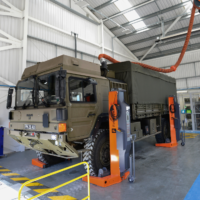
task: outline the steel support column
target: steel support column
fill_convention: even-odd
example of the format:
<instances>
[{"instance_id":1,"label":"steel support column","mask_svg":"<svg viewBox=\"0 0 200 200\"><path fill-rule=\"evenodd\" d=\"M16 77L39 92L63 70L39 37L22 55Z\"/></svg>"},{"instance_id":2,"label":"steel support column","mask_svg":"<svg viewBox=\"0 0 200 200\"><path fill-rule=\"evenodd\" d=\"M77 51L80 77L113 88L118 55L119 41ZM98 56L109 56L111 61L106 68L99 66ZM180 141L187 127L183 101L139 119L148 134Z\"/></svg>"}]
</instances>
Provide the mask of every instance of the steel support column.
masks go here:
<instances>
[{"instance_id":1,"label":"steel support column","mask_svg":"<svg viewBox=\"0 0 200 200\"><path fill-rule=\"evenodd\" d=\"M22 61L22 68L20 73L19 76L22 74L27 65L26 66L27 54L27 43L28 27L28 20L29 4L29 0L25 0L25 4L24 17L24 21L23 36L23 46Z\"/></svg>"}]
</instances>

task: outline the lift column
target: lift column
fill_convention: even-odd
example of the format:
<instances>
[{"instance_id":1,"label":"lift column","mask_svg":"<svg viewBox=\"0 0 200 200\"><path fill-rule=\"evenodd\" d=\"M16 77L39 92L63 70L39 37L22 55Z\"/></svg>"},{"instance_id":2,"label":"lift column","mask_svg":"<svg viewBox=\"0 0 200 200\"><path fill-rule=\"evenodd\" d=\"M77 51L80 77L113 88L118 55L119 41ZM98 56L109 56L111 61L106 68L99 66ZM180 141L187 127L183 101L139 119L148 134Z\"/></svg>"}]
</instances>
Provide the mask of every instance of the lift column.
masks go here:
<instances>
[{"instance_id":1,"label":"lift column","mask_svg":"<svg viewBox=\"0 0 200 200\"><path fill-rule=\"evenodd\" d=\"M179 109L178 105L175 100L175 97L168 97L168 101L169 117L170 128L171 142L169 143L157 143L156 146L159 147L166 147L170 148L173 147L178 146L178 142L177 142L180 138L179 139L180 131L180 127L181 126L177 127L178 122L180 126L180 120ZM176 113L178 113L178 115L176 118ZM176 119L177 121L177 122L175 121ZM179 115L179 119L178 117Z\"/></svg>"},{"instance_id":2,"label":"lift column","mask_svg":"<svg viewBox=\"0 0 200 200\"><path fill-rule=\"evenodd\" d=\"M109 103L108 107L109 117L109 130L110 152L110 175L103 177L96 177L90 176L90 182L96 185L103 187L111 186L111 185L122 182L124 180L129 176L130 172L128 171L130 166L129 163L129 157L131 149L131 144L130 123L130 106L124 102L124 94L125 90L121 89L113 90L113 91L109 92ZM87 181L87 177L83 177L83 181Z\"/></svg>"}]
</instances>

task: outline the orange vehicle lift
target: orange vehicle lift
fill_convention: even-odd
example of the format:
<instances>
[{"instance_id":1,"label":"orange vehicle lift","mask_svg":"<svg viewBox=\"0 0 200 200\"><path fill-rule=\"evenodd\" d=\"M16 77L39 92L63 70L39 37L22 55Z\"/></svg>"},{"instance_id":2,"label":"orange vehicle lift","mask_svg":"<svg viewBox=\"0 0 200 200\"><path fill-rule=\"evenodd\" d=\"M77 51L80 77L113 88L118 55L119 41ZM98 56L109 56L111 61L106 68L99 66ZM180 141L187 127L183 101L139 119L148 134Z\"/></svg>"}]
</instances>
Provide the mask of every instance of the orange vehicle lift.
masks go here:
<instances>
[{"instance_id":1,"label":"orange vehicle lift","mask_svg":"<svg viewBox=\"0 0 200 200\"><path fill-rule=\"evenodd\" d=\"M37 158L33 158L35 159L32 159L32 165L39 167L43 169L43 168L47 168L48 166L48 165L42 162Z\"/></svg>"},{"instance_id":2,"label":"orange vehicle lift","mask_svg":"<svg viewBox=\"0 0 200 200\"><path fill-rule=\"evenodd\" d=\"M118 117L119 113L118 111L119 103L118 98L120 92L124 97L124 91L113 91L109 92L109 129L110 149L110 175L103 177L98 177L90 176L90 181L91 183L102 187L106 187L119 183L128 178L130 172L126 170L122 172L121 169L120 159L122 159L122 163L127 161L127 158L125 161L125 156L120 156L123 157L124 158L120 158L119 147L118 149L117 139L118 135L117 137L118 132L121 136L123 133L119 128L119 122ZM127 126L127 135L126 139L128 145L129 143L131 148L131 144L130 123L130 113L129 114L125 116L122 114L119 115L123 115L122 118L128 119L128 120L125 126ZM130 108L131 107L127 105L125 111L124 110L125 113L130 112ZM83 181L87 181L87 177L83 177ZM124 142L120 140L120 144ZM128 154L128 158L129 160L129 156Z\"/></svg>"},{"instance_id":3,"label":"orange vehicle lift","mask_svg":"<svg viewBox=\"0 0 200 200\"><path fill-rule=\"evenodd\" d=\"M175 102L174 97L168 97L168 102L169 116L170 130L171 142L169 143L158 143L154 146L159 147L165 147L170 148L178 146L177 138L176 135L175 120L181 120L175 117ZM180 121L179 122L180 124Z\"/></svg>"}]
</instances>

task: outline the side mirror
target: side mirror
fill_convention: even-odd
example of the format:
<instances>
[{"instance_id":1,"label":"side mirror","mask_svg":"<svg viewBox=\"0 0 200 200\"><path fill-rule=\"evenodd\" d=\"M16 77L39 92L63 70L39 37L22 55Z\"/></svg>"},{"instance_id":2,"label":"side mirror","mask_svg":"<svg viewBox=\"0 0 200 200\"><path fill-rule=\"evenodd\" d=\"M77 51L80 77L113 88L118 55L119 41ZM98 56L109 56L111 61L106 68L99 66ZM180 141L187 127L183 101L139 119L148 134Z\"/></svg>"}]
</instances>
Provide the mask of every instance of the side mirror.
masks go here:
<instances>
[{"instance_id":1,"label":"side mirror","mask_svg":"<svg viewBox=\"0 0 200 200\"><path fill-rule=\"evenodd\" d=\"M12 104L12 99L13 89L11 88L10 87L8 91L7 102L7 107L6 105L7 109L10 109Z\"/></svg>"},{"instance_id":2,"label":"side mirror","mask_svg":"<svg viewBox=\"0 0 200 200\"><path fill-rule=\"evenodd\" d=\"M67 74L66 70L62 70L62 69L56 73L56 81L55 79L56 85L55 91L56 99L58 99L59 100L61 104L65 105L66 88L66 74Z\"/></svg>"},{"instance_id":3,"label":"side mirror","mask_svg":"<svg viewBox=\"0 0 200 200\"><path fill-rule=\"evenodd\" d=\"M87 80L89 84L97 85L97 84L96 80L92 79L93 78L88 78Z\"/></svg>"}]
</instances>

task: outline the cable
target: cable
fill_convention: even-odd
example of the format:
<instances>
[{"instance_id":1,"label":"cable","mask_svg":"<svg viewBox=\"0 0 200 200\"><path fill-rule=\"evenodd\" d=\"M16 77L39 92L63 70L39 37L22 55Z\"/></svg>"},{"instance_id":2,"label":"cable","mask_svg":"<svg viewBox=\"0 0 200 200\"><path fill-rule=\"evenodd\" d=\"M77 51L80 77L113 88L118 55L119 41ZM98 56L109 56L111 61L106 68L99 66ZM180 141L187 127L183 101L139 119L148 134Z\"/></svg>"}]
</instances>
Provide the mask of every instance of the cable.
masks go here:
<instances>
[{"instance_id":1,"label":"cable","mask_svg":"<svg viewBox=\"0 0 200 200\"><path fill-rule=\"evenodd\" d=\"M133 64L137 64L145 68L155 71L164 73L168 73L176 71L176 70L182 61L183 58L187 49L189 42L191 34L194 21L195 13L196 9L200 10L200 7L197 7L194 2L191 15L190 21L188 29L188 31L184 45L178 60L177 60L176 64L172 66L168 69L163 69L152 66L145 64L137 62L132 62ZM105 54L100 54L98 58L99 60L103 58L107 59L108 60L113 63L118 63L120 62L111 57Z\"/></svg>"}]
</instances>

